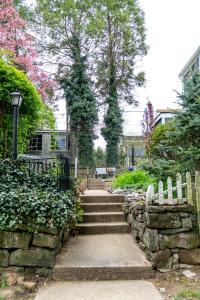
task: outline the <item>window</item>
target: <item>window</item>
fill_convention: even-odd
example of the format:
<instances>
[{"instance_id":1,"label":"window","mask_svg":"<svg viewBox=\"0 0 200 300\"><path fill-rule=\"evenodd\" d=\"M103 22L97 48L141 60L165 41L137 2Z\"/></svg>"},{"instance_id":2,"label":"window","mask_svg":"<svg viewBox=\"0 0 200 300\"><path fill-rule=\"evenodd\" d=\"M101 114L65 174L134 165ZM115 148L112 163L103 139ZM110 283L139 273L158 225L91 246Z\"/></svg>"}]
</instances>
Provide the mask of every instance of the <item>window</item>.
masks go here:
<instances>
[{"instance_id":1,"label":"window","mask_svg":"<svg viewBox=\"0 0 200 300\"><path fill-rule=\"evenodd\" d=\"M32 151L41 151L42 149L42 135L40 134L33 136L30 141L29 146L29 150Z\"/></svg>"},{"instance_id":2,"label":"window","mask_svg":"<svg viewBox=\"0 0 200 300\"><path fill-rule=\"evenodd\" d=\"M66 139L65 135L52 135L51 138L51 149L54 150L65 150L66 148Z\"/></svg>"}]
</instances>

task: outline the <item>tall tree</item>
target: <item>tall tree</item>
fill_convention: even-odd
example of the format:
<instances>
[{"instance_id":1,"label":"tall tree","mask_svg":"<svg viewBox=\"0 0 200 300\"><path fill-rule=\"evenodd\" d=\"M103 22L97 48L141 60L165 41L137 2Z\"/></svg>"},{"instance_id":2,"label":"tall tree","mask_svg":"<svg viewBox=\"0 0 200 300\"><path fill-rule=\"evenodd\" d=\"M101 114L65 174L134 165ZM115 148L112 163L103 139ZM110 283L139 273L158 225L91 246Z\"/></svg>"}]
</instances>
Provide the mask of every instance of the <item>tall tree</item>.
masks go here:
<instances>
[{"instance_id":1,"label":"tall tree","mask_svg":"<svg viewBox=\"0 0 200 300\"><path fill-rule=\"evenodd\" d=\"M36 11L41 23L41 29L43 30L45 24L46 32L46 39L43 38L40 44L43 49L54 55L53 62L58 65L58 77L64 90L66 100L69 106L70 122L70 130L75 134L78 148L80 163L85 166L93 165L93 144L95 136L94 131L94 127L97 122L97 112L96 101L91 88L91 80L89 80L88 71L89 73L88 63L89 53L94 42L93 21L92 11L93 7L93 0L80 1L74 0L53 1L45 0L38 0Z\"/></svg>"},{"instance_id":2,"label":"tall tree","mask_svg":"<svg viewBox=\"0 0 200 300\"><path fill-rule=\"evenodd\" d=\"M102 129L102 133L107 143L107 165L112 166L118 164L118 148L122 133L122 124L123 122L120 107L120 101L125 101L131 104L136 104L134 93L136 86L141 86L144 82L144 74L143 72L136 74L136 63L139 58L146 54L147 48L145 41L144 17L137 0L103 0L99 1L96 1L96 5L100 20L99 33L100 46L99 49L99 58L97 62L98 85L101 89L101 95L105 98L105 102L107 106L107 111L104 119L105 123L105 127Z\"/></svg>"},{"instance_id":3,"label":"tall tree","mask_svg":"<svg viewBox=\"0 0 200 300\"><path fill-rule=\"evenodd\" d=\"M71 67L70 74L61 80L61 83L65 93L66 101L68 101L69 112L70 116L70 129L75 135L77 141L78 151L78 155L80 162L82 166L93 166L94 164L93 150L94 146L93 140L95 139L94 128L98 120L97 110L96 106L96 102L91 90L89 80L86 74L86 58L81 56L81 50L79 40L76 36L71 38L75 44L72 52L72 56L73 64Z\"/></svg>"},{"instance_id":4,"label":"tall tree","mask_svg":"<svg viewBox=\"0 0 200 300\"><path fill-rule=\"evenodd\" d=\"M26 72L28 76L35 85L43 98L43 99L47 100L49 97L49 93L52 91L54 84L50 77L37 65L38 54L34 44L34 39L32 35L27 32L26 22L23 20L15 8L12 0L0 0L0 58L6 59L10 59L18 68Z\"/></svg>"},{"instance_id":5,"label":"tall tree","mask_svg":"<svg viewBox=\"0 0 200 300\"><path fill-rule=\"evenodd\" d=\"M195 73L190 80L186 83L185 88L183 93L178 95L179 99L179 103L182 107L182 109L177 115L173 123L173 130L169 131L167 140L163 141L160 146L166 153L169 157L173 157L180 169L184 171L188 170L192 171L199 170L200 166L200 101L200 74Z\"/></svg>"}]
</instances>

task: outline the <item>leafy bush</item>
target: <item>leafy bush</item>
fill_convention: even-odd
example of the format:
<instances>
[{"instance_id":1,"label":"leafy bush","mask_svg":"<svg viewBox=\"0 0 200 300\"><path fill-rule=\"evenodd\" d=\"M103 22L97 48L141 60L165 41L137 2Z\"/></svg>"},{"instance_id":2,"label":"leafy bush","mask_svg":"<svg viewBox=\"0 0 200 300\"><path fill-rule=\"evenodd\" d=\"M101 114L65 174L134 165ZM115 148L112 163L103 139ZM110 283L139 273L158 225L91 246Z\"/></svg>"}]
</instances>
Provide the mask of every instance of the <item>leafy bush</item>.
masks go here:
<instances>
[{"instance_id":1,"label":"leafy bush","mask_svg":"<svg viewBox=\"0 0 200 300\"><path fill-rule=\"evenodd\" d=\"M57 187L57 177L55 172L48 172L40 175L34 174L29 175L26 165L21 163L18 165L14 164L7 160L4 161L0 161L0 230L13 227L20 224L25 224L28 226L54 226L63 228L72 221L73 224L76 220L76 212L78 208L77 202L78 198L74 182L72 182L71 190L64 192L58 192Z\"/></svg>"},{"instance_id":2,"label":"leafy bush","mask_svg":"<svg viewBox=\"0 0 200 300\"><path fill-rule=\"evenodd\" d=\"M154 177L150 176L146 171L139 169L138 170L132 171L133 172L127 171L119 175L115 178L113 182L113 186L116 188L127 188L142 189L147 190L149 184L151 184L155 183L155 181Z\"/></svg>"},{"instance_id":3,"label":"leafy bush","mask_svg":"<svg viewBox=\"0 0 200 300\"><path fill-rule=\"evenodd\" d=\"M42 100L36 89L31 82L27 77L25 73L19 70L0 59L0 113L0 157L9 157L11 153L12 137L12 118L9 116L12 115L12 108L10 92L19 91L23 99L20 109L19 127L18 138L18 152L22 153L26 150L28 142L30 137L39 126L45 126L49 128L53 129L55 124L55 119L52 111Z\"/></svg>"}]
</instances>

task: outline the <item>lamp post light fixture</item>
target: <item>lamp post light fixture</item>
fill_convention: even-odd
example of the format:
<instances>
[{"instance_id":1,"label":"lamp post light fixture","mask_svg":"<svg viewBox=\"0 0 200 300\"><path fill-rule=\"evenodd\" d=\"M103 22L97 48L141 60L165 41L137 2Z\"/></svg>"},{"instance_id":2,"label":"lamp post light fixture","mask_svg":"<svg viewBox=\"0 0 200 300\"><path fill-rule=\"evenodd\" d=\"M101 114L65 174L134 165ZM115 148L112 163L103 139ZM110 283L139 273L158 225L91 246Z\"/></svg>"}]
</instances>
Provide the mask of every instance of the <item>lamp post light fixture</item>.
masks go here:
<instances>
[{"instance_id":1,"label":"lamp post light fixture","mask_svg":"<svg viewBox=\"0 0 200 300\"><path fill-rule=\"evenodd\" d=\"M18 121L19 107L21 106L22 98L19 92L18 93L17 91L10 94L12 99L13 111L13 132L12 149L12 158L13 160L17 160L17 153L18 135Z\"/></svg>"}]
</instances>

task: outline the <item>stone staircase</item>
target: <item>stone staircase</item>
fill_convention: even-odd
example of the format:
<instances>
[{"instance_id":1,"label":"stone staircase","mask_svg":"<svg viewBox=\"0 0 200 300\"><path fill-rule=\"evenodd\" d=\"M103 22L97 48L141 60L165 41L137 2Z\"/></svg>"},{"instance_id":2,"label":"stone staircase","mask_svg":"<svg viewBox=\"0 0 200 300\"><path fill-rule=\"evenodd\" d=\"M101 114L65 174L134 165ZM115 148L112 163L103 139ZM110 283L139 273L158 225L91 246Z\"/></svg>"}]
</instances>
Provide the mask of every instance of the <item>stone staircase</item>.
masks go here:
<instances>
[{"instance_id":1,"label":"stone staircase","mask_svg":"<svg viewBox=\"0 0 200 300\"><path fill-rule=\"evenodd\" d=\"M130 233L130 228L125 219L125 217L122 211L123 196L119 195L101 195L99 196L87 195L81 197L83 203L84 215L84 223L80 225L79 230L79 234L92 234L119 233Z\"/></svg>"},{"instance_id":2,"label":"stone staircase","mask_svg":"<svg viewBox=\"0 0 200 300\"><path fill-rule=\"evenodd\" d=\"M71 238L66 244L57 258L56 264L54 268L53 275L54 280L68 281L103 280L134 280L151 278L154 274L151 265L147 260L130 233L130 227L125 221L121 208L123 201L123 196L119 195L111 195L101 192L96 191L94 194L90 193L82 197L83 207L85 211L84 216L84 223L80 225L80 235L76 238Z\"/></svg>"},{"instance_id":3,"label":"stone staircase","mask_svg":"<svg viewBox=\"0 0 200 300\"><path fill-rule=\"evenodd\" d=\"M100 178L88 178L88 190L105 190L106 186L106 185L102 179Z\"/></svg>"}]
</instances>

